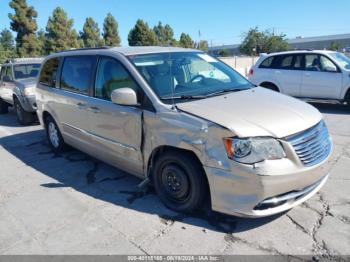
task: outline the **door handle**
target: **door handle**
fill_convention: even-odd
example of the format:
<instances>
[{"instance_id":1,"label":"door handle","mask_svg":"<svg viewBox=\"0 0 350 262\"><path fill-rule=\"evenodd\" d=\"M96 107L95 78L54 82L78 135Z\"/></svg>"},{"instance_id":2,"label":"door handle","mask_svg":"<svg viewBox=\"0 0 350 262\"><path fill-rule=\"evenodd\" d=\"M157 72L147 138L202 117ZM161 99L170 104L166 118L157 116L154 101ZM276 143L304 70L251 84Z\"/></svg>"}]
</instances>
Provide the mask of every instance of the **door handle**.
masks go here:
<instances>
[{"instance_id":1,"label":"door handle","mask_svg":"<svg viewBox=\"0 0 350 262\"><path fill-rule=\"evenodd\" d=\"M100 108L94 106L90 106L92 107L89 107L89 110L94 113L99 113L100 112Z\"/></svg>"},{"instance_id":2,"label":"door handle","mask_svg":"<svg viewBox=\"0 0 350 262\"><path fill-rule=\"evenodd\" d=\"M307 77L310 77L312 75L309 73L305 73L306 78Z\"/></svg>"}]
</instances>

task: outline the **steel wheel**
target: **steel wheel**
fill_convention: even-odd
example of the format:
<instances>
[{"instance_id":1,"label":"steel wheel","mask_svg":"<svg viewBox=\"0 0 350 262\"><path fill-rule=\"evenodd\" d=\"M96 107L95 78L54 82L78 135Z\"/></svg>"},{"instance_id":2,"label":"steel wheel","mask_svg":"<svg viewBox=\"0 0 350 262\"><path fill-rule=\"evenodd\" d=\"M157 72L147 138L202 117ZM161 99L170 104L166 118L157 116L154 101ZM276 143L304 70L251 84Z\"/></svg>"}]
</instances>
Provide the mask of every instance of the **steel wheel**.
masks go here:
<instances>
[{"instance_id":1,"label":"steel wheel","mask_svg":"<svg viewBox=\"0 0 350 262\"><path fill-rule=\"evenodd\" d=\"M167 197L172 201L178 203L182 203L186 202L189 196L190 192L190 182L186 173L180 166L175 163L166 163L165 167L162 169L161 176L162 186Z\"/></svg>"},{"instance_id":2,"label":"steel wheel","mask_svg":"<svg viewBox=\"0 0 350 262\"><path fill-rule=\"evenodd\" d=\"M185 151L177 151L162 152L154 161L154 167L152 170L152 178L155 189L158 195L162 201L167 207L176 211L185 212L192 212L202 207L204 199L208 194L208 187L204 170L198 159L190 153Z\"/></svg>"}]
</instances>

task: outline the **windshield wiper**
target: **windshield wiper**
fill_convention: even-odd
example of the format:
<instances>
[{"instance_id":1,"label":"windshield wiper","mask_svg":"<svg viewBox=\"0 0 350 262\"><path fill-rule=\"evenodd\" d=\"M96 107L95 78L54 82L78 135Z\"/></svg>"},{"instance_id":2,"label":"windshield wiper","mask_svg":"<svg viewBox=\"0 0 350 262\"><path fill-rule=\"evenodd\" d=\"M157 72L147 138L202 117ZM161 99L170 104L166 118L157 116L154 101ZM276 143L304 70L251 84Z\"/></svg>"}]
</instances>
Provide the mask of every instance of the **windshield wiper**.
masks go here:
<instances>
[{"instance_id":1,"label":"windshield wiper","mask_svg":"<svg viewBox=\"0 0 350 262\"><path fill-rule=\"evenodd\" d=\"M202 99L208 97L204 95L182 95L180 96L176 96L172 97L160 98L163 100L174 100L172 99L176 100L180 99L183 100L198 99Z\"/></svg>"},{"instance_id":2,"label":"windshield wiper","mask_svg":"<svg viewBox=\"0 0 350 262\"><path fill-rule=\"evenodd\" d=\"M246 88L240 88L242 89L236 88L238 89L224 89L216 92L210 93L204 96L207 97L215 96L219 95L232 92L236 92L244 90L246 90Z\"/></svg>"}]
</instances>

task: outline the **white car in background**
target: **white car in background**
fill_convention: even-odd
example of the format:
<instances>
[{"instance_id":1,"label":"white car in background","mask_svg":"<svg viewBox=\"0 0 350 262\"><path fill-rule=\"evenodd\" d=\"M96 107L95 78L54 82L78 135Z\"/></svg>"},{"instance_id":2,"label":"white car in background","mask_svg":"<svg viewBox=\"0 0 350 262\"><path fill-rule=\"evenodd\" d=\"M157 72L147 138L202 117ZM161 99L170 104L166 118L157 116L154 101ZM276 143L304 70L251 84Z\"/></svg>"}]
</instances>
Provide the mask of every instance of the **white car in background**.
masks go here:
<instances>
[{"instance_id":1,"label":"white car in background","mask_svg":"<svg viewBox=\"0 0 350 262\"><path fill-rule=\"evenodd\" d=\"M309 101L318 102L346 103L350 106L350 58L339 52L320 50L322 51L313 51L294 51L266 54L262 54L256 64L251 68L248 78L253 84Z\"/></svg>"}]
</instances>

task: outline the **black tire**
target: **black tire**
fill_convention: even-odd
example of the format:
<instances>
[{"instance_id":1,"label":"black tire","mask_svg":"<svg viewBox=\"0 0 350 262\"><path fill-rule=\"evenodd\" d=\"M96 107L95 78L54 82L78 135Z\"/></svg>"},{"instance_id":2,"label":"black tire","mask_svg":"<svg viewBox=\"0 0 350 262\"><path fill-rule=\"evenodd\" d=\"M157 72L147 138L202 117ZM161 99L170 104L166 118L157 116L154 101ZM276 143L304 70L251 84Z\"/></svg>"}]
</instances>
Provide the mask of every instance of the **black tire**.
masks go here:
<instances>
[{"instance_id":1,"label":"black tire","mask_svg":"<svg viewBox=\"0 0 350 262\"><path fill-rule=\"evenodd\" d=\"M54 119L50 115L46 117L45 122L45 127L46 133L50 148L56 153L61 153L65 151L66 147L66 145L63 138L58 126ZM55 140L56 138L53 138L53 134L49 132L54 132L53 128L54 129L55 129L57 133L57 141Z\"/></svg>"},{"instance_id":2,"label":"black tire","mask_svg":"<svg viewBox=\"0 0 350 262\"><path fill-rule=\"evenodd\" d=\"M345 96L345 99L347 107L350 108L350 86Z\"/></svg>"},{"instance_id":3,"label":"black tire","mask_svg":"<svg viewBox=\"0 0 350 262\"><path fill-rule=\"evenodd\" d=\"M14 108L16 113L17 119L18 122L22 125L28 125L34 122L34 118L33 113L29 112L26 112L23 108L19 101L15 97L14 102Z\"/></svg>"},{"instance_id":4,"label":"black tire","mask_svg":"<svg viewBox=\"0 0 350 262\"><path fill-rule=\"evenodd\" d=\"M186 152L171 151L163 154L156 159L153 171L153 181L155 189L162 202L170 209L181 212L190 213L200 208L205 198L208 194L208 187L203 168L196 158Z\"/></svg>"},{"instance_id":5,"label":"black tire","mask_svg":"<svg viewBox=\"0 0 350 262\"><path fill-rule=\"evenodd\" d=\"M9 110L8 109L9 105L0 98L0 114L4 114L8 113Z\"/></svg>"},{"instance_id":6,"label":"black tire","mask_svg":"<svg viewBox=\"0 0 350 262\"><path fill-rule=\"evenodd\" d=\"M268 83L263 83L259 86L261 86L267 89L277 92L279 92L279 90L277 86L272 83L270 83L266 82Z\"/></svg>"}]
</instances>

